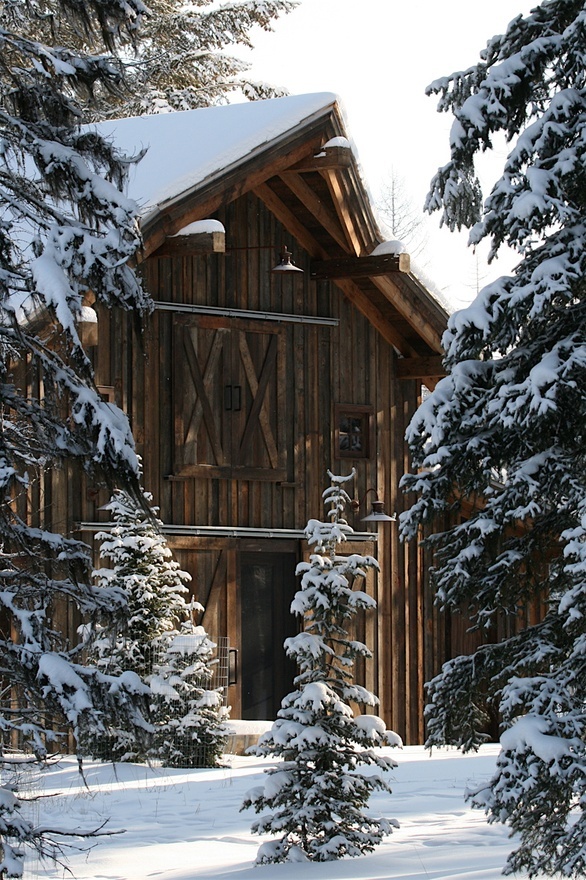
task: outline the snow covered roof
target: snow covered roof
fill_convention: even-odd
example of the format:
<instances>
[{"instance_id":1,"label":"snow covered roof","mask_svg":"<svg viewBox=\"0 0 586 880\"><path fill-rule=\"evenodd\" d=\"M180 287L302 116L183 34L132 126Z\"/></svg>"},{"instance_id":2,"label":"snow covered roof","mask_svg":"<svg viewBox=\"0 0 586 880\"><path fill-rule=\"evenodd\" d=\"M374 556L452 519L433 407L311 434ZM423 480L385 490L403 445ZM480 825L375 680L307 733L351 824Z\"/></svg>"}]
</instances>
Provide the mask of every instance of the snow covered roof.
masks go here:
<instances>
[{"instance_id":1,"label":"snow covered roof","mask_svg":"<svg viewBox=\"0 0 586 880\"><path fill-rule=\"evenodd\" d=\"M404 357L439 355L447 317L444 308L406 264L389 277L387 264L371 268L372 273L364 273L365 257L382 243L383 236L348 133L341 102L335 94L326 92L103 122L98 127L127 156L145 155L131 170L127 194L139 204L143 237L141 260L168 247L170 239L196 232L193 223L208 222L221 207L248 191L258 196L315 261L329 261L346 255L351 265L333 276L340 287L376 325L378 330ZM359 262L360 285L354 282L351 274ZM397 255L397 243L393 244L393 254Z\"/></svg>"},{"instance_id":2,"label":"snow covered roof","mask_svg":"<svg viewBox=\"0 0 586 880\"><path fill-rule=\"evenodd\" d=\"M102 123L99 127L101 133L113 139L119 149L131 156L146 148L145 157L131 170L128 193L140 205L143 221L165 203L184 192L225 173L229 169L312 118L330 110L339 100L334 93L317 93L155 115L129 118Z\"/></svg>"}]
</instances>

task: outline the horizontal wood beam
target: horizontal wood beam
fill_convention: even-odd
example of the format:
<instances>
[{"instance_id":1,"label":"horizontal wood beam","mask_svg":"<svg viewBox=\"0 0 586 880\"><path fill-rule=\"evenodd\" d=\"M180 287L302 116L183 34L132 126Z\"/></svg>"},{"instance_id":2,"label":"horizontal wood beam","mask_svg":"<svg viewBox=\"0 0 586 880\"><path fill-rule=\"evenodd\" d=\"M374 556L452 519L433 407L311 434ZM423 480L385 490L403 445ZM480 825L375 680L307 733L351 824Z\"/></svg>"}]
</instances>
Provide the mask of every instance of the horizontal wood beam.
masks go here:
<instances>
[{"instance_id":1,"label":"horizontal wood beam","mask_svg":"<svg viewBox=\"0 0 586 880\"><path fill-rule=\"evenodd\" d=\"M193 478L212 478L234 480L244 480L268 482L283 482L287 477L287 471L282 468L260 468L240 466L222 466L189 464L182 467L179 472L165 475L165 479L175 483Z\"/></svg>"},{"instance_id":2,"label":"horizontal wood beam","mask_svg":"<svg viewBox=\"0 0 586 880\"><path fill-rule=\"evenodd\" d=\"M372 256L351 257L312 262L310 273L312 279L326 279L372 277L398 272L408 273L410 269L410 258L408 254L384 254Z\"/></svg>"},{"instance_id":3,"label":"horizontal wood beam","mask_svg":"<svg viewBox=\"0 0 586 880\"><path fill-rule=\"evenodd\" d=\"M204 254L225 252L225 232L213 231L214 232L183 235L179 234L166 238L163 244L156 251L154 256L161 257L191 256Z\"/></svg>"},{"instance_id":4,"label":"horizontal wood beam","mask_svg":"<svg viewBox=\"0 0 586 880\"><path fill-rule=\"evenodd\" d=\"M315 156L302 160L289 170L297 172L324 171L323 170L344 168L350 166L353 160L351 147L333 146L335 147L327 147Z\"/></svg>"},{"instance_id":5,"label":"horizontal wood beam","mask_svg":"<svg viewBox=\"0 0 586 880\"><path fill-rule=\"evenodd\" d=\"M431 378L436 379L446 375L446 371L444 366L442 357L438 354L437 356L401 358L397 360L396 369L397 378L402 379L427 379Z\"/></svg>"}]
</instances>

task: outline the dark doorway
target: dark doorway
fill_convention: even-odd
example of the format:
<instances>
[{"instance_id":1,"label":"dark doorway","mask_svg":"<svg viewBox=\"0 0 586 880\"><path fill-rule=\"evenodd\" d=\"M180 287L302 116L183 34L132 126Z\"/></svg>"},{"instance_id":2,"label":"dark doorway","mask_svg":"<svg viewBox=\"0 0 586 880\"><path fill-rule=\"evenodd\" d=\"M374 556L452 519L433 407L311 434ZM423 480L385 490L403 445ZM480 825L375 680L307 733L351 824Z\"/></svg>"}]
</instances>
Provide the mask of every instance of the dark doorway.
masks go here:
<instances>
[{"instance_id":1,"label":"dark doorway","mask_svg":"<svg viewBox=\"0 0 586 880\"><path fill-rule=\"evenodd\" d=\"M241 643L240 650L241 664L242 718L248 720L271 720L275 718L283 697L292 690L293 679L296 674L296 665L286 656L283 646L284 640L298 631L298 619L290 613L290 604L298 586L298 580L295 576L296 556L291 553L246 552L240 558L241 622Z\"/></svg>"}]
</instances>

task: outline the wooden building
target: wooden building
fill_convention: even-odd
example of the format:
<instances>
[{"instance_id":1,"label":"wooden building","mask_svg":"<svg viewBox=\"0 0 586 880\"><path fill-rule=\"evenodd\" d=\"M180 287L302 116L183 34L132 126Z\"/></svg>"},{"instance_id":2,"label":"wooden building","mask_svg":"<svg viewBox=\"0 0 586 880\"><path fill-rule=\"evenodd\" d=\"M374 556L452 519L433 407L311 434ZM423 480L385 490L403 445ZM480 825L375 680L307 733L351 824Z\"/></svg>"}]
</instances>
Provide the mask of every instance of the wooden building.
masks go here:
<instances>
[{"instance_id":1,"label":"wooden building","mask_svg":"<svg viewBox=\"0 0 586 880\"><path fill-rule=\"evenodd\" d=\"M134 173L129 193L141 203L144 244L140 268L156 307L141 336L125 314L100 312L92 354L101 391L129 414L144 470L143 484L153 495L177 559L193 578L193 592L206 608L203 622L211 636L229 636L234 668L228 699L234 718L273 719L293 675L281 644L298 626L288 609L296 585L295 566L309 552L302 533L308 519L323 517L322 490L328 485L327 470L345 474L357 469L351 488L359 509L347 513L356 538L346 549L376 555L382 570L367 586L378 602L378 611L360 622L360 634L376 655L358 674L381 700L380 715L409 743L423 741L423 686L451 652L449 622L439 616L427 585L425 562L419 547L399 544L396 523L362 523L374 497L383 500L389 514L406 505L397 484L409 465L403 435L425 384L432 385L441 371L441 340L447 313L410 270L409 258L396 245L384 244L335 95L318 94L121 121L103 126L129 154L148 146L147 154ZM89 541L96 522L104 523L105 492L88 485L82 493L69 493L72 517ZM297 271L273 271L285 246Z\"/></svg>"}]
</instances>

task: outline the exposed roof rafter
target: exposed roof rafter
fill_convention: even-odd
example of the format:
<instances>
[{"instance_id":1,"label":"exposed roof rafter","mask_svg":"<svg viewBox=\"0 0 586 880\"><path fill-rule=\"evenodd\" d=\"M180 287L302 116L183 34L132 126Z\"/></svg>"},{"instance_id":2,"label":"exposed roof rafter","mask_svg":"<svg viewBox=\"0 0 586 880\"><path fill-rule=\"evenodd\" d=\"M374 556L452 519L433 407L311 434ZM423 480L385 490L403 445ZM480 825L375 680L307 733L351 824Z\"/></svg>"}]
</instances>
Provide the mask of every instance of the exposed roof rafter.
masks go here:
<instances>
[{"instance_id":1,"label":"exposed roof rafter","mask_svg":"<svg viewBox=\"0 0 586 880\"><path fill-rule=\"evenodd\" d=\"M335 170L328 170L322 173L328 184L336 211L347 240L347 244L351 254L357 256L363 251L364 247L356 228L354 219L349 209L349 201L346 195L339 171Z\"/></svg>"},{"instance_id":2,"label":"exposed roof rafter","mask_svg":"<svg viewBox=\"0 0 586 880\"><path fill-rule=\"evenodd\" d=\"M345 233L341 226L337 215L329 210L319 198L314 191L298 173L286 172L279 176L292 191L344 251L348 249L348 244Z\"/></svg>"},{"instance_id":3,"label":"exposed roof rafter","mask_svg":"<svg viewBox=\"0 0 586 880\"><path fill-rule=\"evenodd\" d=\"M265 182L255 187L253 191L273 213L282 224L299 242L302 246L312 257L323 258L327 255L326 251L317 241L295 215Z\"/></svg>"}]
</instances>

